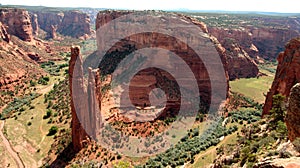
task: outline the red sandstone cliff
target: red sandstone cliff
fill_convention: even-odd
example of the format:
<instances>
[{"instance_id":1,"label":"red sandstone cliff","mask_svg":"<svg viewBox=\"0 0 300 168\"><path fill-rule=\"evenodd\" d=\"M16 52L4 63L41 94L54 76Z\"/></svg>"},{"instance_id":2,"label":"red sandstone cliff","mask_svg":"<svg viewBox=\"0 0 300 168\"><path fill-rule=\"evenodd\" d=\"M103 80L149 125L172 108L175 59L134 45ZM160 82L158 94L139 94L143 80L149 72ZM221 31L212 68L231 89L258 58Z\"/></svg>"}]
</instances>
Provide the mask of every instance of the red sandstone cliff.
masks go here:
<instances>
[{"instance_id":1,"label":"red sandstone cliff","mask_svg":"<svg viewBox=\"0 0 300 168\"><path fill-rule=\"evenodd\" d=\"M291 90L291 92L289 96L288 110L287 111L286 119L285 119L288 130L288 135L289 139L293 142L296 138L300 138L300 122L299 124L300 118L300 83L297 83ZM298 143L296 147L300 147Z\"/></svg>"},{"instance_id":2,"label":"red sandstone cliff","mask_svg":"<svg viewBox=\"0 0 300 168\"><path fill-rule=\"evenodd\" d=\"M51 11L31 11L32 13L37 15L37 19L38 21L39 27L48 33L48 38L57 38L56 33L59 33L66 36L69 36L77 38L85 36L91 36L90 20L89 16L85 13L84 13L77 11L63 11L65 12L59 11L55 12Z\"/></svg>"},{"instance_id":3,"label":"red sandstone cliff","mask_svg":"<svg viewBox=\"0 0 300 168\"><path fill-rule=\"evenodd\" d=\"M4 25L3 26L2 22L0 22L0 38L6 42L9 43L10 41L9 34L8 34L6 29Z\"/></svg>"},{"instance_id":4,"label":"red sandstone cliff","mask_svg":"<svg viewBox=\"0 0 300 168\"><path fill-rule=\"evenodd\" d=\"M80 50L79 46L71 46L71 59L69 63L69 74L71 105L72 125L72 143L75 151L78 151L83 148L85 144L89 143L90 138L96 138L97 132L101 126L102 120L100 111L101 105L101 101L100 84L101 86L100 78L99 69L92 70L94 69L89 68L88 83L86 86L84 83L84 77L83 72L82 57L80 54Z\"/></svg>"},{"instance_id":5,"label":"red sandstone cliff","mask_svg":"<svg viewBox=\"0 0 300 168\"><path fill-rule=\"evenodd\" d=\"M225 38L221 42L223 46L226 50L226 54L228 62L228 69L229 79L232 80L240 78L246 78L255 77L259 74L259 70L256 63L250 57L247 52L243 50L241 46L233 39L229 38Z\"/></svg>"},{"instance_id":6,"label":"red sandstone cliff","mask_svg":"<svg viewBox=\"0 0 300 168\"><path fill-rule=\"evenodd\" d=\"M99 65L102 69L103 74L110 74L112 66L117 63L119 58L118 55L124 55L124 53L129 53L146 47L161 48L171 51L178 55L189 65L193 72L197 72L195 76L199 86L202 103L209 106L212 100L210 98L211 90L211 79L210 79L206 68L200 60L200 63L192 49L184 43L174 38L155 32L148 33L134 34L116 43L107 53L107 60L104 61ZM132 80L130 87L135 91L128 93L131 101L137 106L144 107L149 105L149 98L147 89L143 92L141 87L147 86L150 88L155 85L156 87L159 86L160 76L158 75L154 76L149 74L157 74L155 69L148 69L149 72L144 72L136 78L144 79L144 83L141 81ZM169 16L173 18L179 18L178 25L182 24L191 23L199 27L205 35L203 35L205 38L212 42L212 46L218 51L220 59L222 60L224 72L223 76L225 76L226 88L222 88L228 93L228 85L227 62L225 50L221 45L216 38L207 34L207 29L204 23L190 17L179 14L168 14L168 16L160 16L159 12L154 12L154 16L165 18ZM114 19L124 15L132 13L133 11L102 11L98 13L96 24L96 29L97 29ZM174 104L173 108L176 109L176 101L169 99L170 104ZM113 27L107 34L115 34ZM102 37L97 35L97 40L101 41ZM164 81L172 81L173 79L168 78ZM167 60L159 60L162 62L166 61L165 64L168 64ZM169 96L166 97L176 97L176 95ZM184 71L177 73L185 73ZM165 21L162 18L162 23ZM162 76L167 77L167 74ZM98 45L102 43L99 41ZM151 81L150 79L156 79ZM176 30L172 32L177 32ZM174 67L176 69L175 64Z\"/></svg>"},{"instance_id":7,"label":"red sandstone cliff","mask_svg":"<svg viewBox=\"0 0 300 168\"><path fill-rule=\"evenodd\" d=\"M44 74L42 69L37 66L37 63L33 60L37 60L39 58L37 54L33 52L28 52L23 48L15 44L16 42L22 43L26 43L15 37L11 36L8 32L5 26L0 21L0 90L4 92L9 92L14 93L14 96L19 96L23 94L25 90L19 88L24 88L26 83L35 77L37 78L42 74ZM2 103L7 103L11 101L13 97L9 96L2 94L4 95L0 95L0 110L3 105Z\"/></svg>"},{"instance_id":8,"label":"red sandstone cliff","mask_svg":"<svg viewBox=\"0 0 300 168\"><path fill-rule=\"evenodd\" d=\"M90 23L90 19L89 16L85 13L84 13L77 11L68 11L64 13L64 17L61 24L59 25L58 26L58 32L64 35L68 36L77 37L75 38L81 37L87 35L91 35Z\"/></svg>"},{"instance_id":9,"label":"red sandstone cliff","mask_svg":"<svg viewBox=\"0 0 300 168\"><path fill-rule=\"evenodd\" d=\"M61 24L62 20L63 20L64 14L63 12L49 12L41 11L39 12L33 12L33 15L37 15L37 18L39 27L48 33L48 38L56 38L56 28L54 31L53 27L54 28Z\"/></svg>"},{"instance_id":10,"label":"red sandstone cliff","mask_svg":"<svg viewBox=\"0 0 300 168\"><path fill-rule=\"evenodd\" d=\"M39 29L38 19L36 14L30 14L32 27L33 31L33 35L36 36L38 35Z\"/></svg>"},{"instance_id":11,"label":"red sandstone cliff","mask_svg":"<svg viewBox=\"0 0 300 168\"><path fill-rule=\"evenodd\" d=\"M300 82L300 39L296 38L289 41L289 42L285 47L285 51L280 53L277 59L278 60L278 64L274 81L273 80L272 86L267 95L265 103L263 110L263 115L269 114L269 112L272 107L272 99L273 95L280 94L281 94L287 97L289 96L291 88L297 83Z\"/></svg>"},{"instance_id":12,"label":"red sandstone cliff","mask_svg":"<svg viewBox=\"0 0 300 168\"><path fill-rule=\"evenodd\" d=\"M16 36L25 41L27 41L29 42L33 40L32 32L32 28L31 24L30 17L27 11L23 9L3 8L1 9L0 10L0 20L7 28L8 33Z\"/></svg>"},{"instance_id":13,"label":"red sandstone cliff","mask_svg":"<svg viewBox=\"0 0 300 168\"><path fill-rule=\"evenodd\" d=\"M267 60L273 60L277 57L278 53L282 51L285 44L287 42L291 39L299 36L299 32L293 29L274 28L260 27L250 27L239 29L233 29L214 27L209 27L208 29L211 34L215 36L221 41L225 38L231 38L235 39L248 54L252 58L256 59L259 57L263 58Z\"/></svg>"},{"instance_id":14,"label":"red sandstone cliff","mask_svg":"<svg viewBox=\"0 0 300 168\"><path fill-rule=\"evenodd\" d=\"M85 120L79 120L81 113L83 117L86 109L87 102L84 89L83 79L82 62L82 58L80 55L80 48L78 47L71 47L71 58L69 64L69 80L71 103L72 127L72 143L75 151L79 151L83 146L83 141L87 140L88 136L85 129L83 127L82 122ZM83 100L81 104L76 104L75 102L81 101L79 100Z\"/></svg>"}]
</instances>

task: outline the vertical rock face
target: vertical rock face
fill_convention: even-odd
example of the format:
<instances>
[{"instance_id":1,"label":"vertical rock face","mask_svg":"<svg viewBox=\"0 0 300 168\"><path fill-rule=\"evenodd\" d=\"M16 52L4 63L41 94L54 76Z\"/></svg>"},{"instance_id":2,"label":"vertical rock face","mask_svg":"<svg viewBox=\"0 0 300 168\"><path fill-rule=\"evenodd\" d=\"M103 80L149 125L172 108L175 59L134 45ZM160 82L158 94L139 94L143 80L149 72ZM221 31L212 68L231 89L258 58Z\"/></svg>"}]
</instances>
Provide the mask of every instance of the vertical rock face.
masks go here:
<instances>
[{"instance_id":1,"label":"vertical rock face","mask_svg":"<svg viewBox=\"0 0 300 168\"><path fill-rule=\"evenodd\" d=\"M57 29L57 25L52 25L50 26L51 28L51 32L50 30L48 38L56 39L57 37L56 31Z\"/></svg>"},{"instance_id":2,"label":"vertical rock face","mask_svg":"<svg viewBox=\"0 0 300 168\"><path fill-rule=\"evenodd\" d=\"M260 54L257 48L253 43L252 36L251 32L245 31L247 30L233 29L226 29L214 27L209 27L208 29L209 33L210 33L216 37L222 44L223 45L222 41L227 38L235 39L238 44L239 42L239 44L243 50L247 52L251 58L257 58Z\"/></svg>"},{"instance_id":3,"label":"vertical rock face","mask_svg":"<svg viewBox=\"0 0 300 168\"><path fill-rule=\"evenodd\" d=\"M299 124L300 118L300 83L299 83L295 85L291 90L289 98L289 105L287 113L286 119L285 119L288 130L288 136L291 141L293 141L297 138L300 138L300 122Z\"/></svg>"},{"instance_id":4,"label":"vertical rock face","mask_svg":"<svg viewBox=\"0 0 300 168\"><path fill-rule=\"evenodd\" d=\"M27 11L23 9L3 8L1 9L0 10L0 20L3 24L7 26L7 29L8 33L16 36L25 41L27 41L29 42L33 40L32 32L32 28L31 24L30 17Z\"/></svg>"},{"instance_id":5,"label":"vertical rock face","mask_svg":"<svg viewBox=\"0 0 300 168\"><path fill-rule=\"evenodd\" d=\"M33 12L33 14L36 14L38 18L38 22L41 29L45 30L48 34L48 38L56 38L56 31L61 34L67 36L75 37L76 38L84 36L88 36L91 35L90 20L89 16L85 13L84 13L77 11L54 12L52 12L54 11L40 11L36 12ZM55 28L55 32L54 34L54 29L52 28Z\"/></svg>"},{"instance_id":6,"label":"vertical rock face","mask_svg":"<svg viewBox=\"0 0 300 168\"><path fill-rule=\"evenodd\" d=\"M0 22L0 38L7 42L8 44L10 40L10 39L6 29L4 25L3 26L2 22Z\"/></svg>"},{"instance_id":7,"label":"vertical rock face","mask_svg":"<svg viewBox=\"0 0 300 168\"><path fill-rule=\"evenodd\" d=\"M37 14L30 14L31 18L31 22L33 31L33 35L37 36L38 35L39 27Z\"/></svg>"},{"instance_id":8,"label":"vertical rock face","mask_svg":"<svg viewBox=\"0 0 300 168\"><path fill-rule=\"evenodd\" d=\"M278 53L282 51L285 44L287 42L291 39L300 36L299 32L293 29L271 28L267 28L263 27L259 28L253 27L249 27L241 29L231 29L212 27L207 28L211 34L217 37L217 39L221 41L225 38L231 38L235 39L248 54L252 58L257 59L259 56L267 60L273 60L277 57Z\"/></svg>"},{"instance_id":9,"label":"vertical rock face","mask_svg":"<svg viewBox=\"0 0 300 168\"><path fill-rule=\"evenodd\" d=\"M155 32L134 34L116 43L107 53L102 60L103 65L100 63L99 67L103 68L102 75L110 74L113 66L119 61L120 57L119 55L125 55L139 49L148 48L161 48L172 52L181 57L190 67L193 72L196 71L195 76L199 87L201 98L201 104L210 105L211 101L211 82L207 70L203 63L197 59L199 59L192 49L187 44L177 40L176 38ZM201 29L204 35L209 41L213 42L212 47L216 48L222 61L225 71L224 75L226 79L227 87L225 92L228 92L228 85L227 62L225 50L218 41L217 39L207 34L207 29L205 24L195 19L179 14L169 13L167 17L163 14L155 11L154 17L161 17L162 24L166 19L163 17L178 18L178 25L184 25L187 23L192 23ZM135 102L138 108L148 106L148 95L143 92L136 92L143 89L140 87L151 85L158 85L159 78L157 75L155 80L151 81L149 85L146 80L137 82L136 81L132 82L130 86L136 90L130 93L130 99L142 100L139 102ZM97 31L99 28L112 20L124 15L132 13L132 11L102 11L97 14L96 27ZM155 78L149 74L155 74L154 69L147 69L150 70L143 73L140 78L146 78L150 79ZM114 34L116 30L112 28L106 33ZM101 37L97 35L98 45L101 43ZM179 69L181 68L174 65L174 69ZM165 65L169 65L169 61L166 61ZM181 65L178 61L176 65ZM168 80L173 81L173 78ZM177 73L184 73L183 71ZM171 22L172 20L165 22ZM169 55L163 55L167 57ZM147 11L142 11L146 13ZM177 31L172 32L176 33Z\"/></svg>"},{"instance_id":10,"label":"vertical rock face","mask_svg":"<svg viewBox=\"0 0 300 168\"><path fill-rule=\"evenodd\" d=\"M90 25L90 20L89 16L85 13L82 13L78 11L69 11L64 13L64 17L61 23L58 27L58 32L64 35L68 36L77 37L77 38L85 35L89 35L91 34Z\"/></svg>"},{"instance_id":11,"label":"vertical rock face","mask_svg":"<svg viewBox=\"0 0 300 168\"><path fill-rule=\"evenodd\" d=\"M64 15L64 13L62 12L47 12L42 11L38 12L32 13L37 15L38 23L39 23L39 27L48 33L52 34L52 26L55 26L53 27L60 25L61 21L62 22Z\"/></svg>"},{"instance_id":12,"label":"vertical rock face","mask_svg":"<svg viewBox=\"0 0 300 168\"><path fill-rule=\"evenodd\" d=\"M239 78L246 78L255 77L259 74L259 70L256 63L251 59L247 52L243 50L239 44L233 39L229 38L225 38L221 43L226 50L226 54L228 62L228 69L229 79L232 80Z\"/></svg>"},{"instance_id":13,"label":"vertical rock face","mask_svg":"<svg viewBox=\"0 0 300 168\"><path fill-rule=\"evenodd\" d=\"M80 55L80 48L77 46L73 47L72 45L71 50L71 59L69 63L69 78L70 88L71 104L72 126L72 140L73 146L75 151L79 151L83 146L83 140L87 140L88 136L86 132L83 127L82 123L79 120L79 118L84 117L84 113L86 112L87 98L85 95L83 81L82 61L82 57ZM81 101L83 102L81 104L77 104L74 102L78 102ZM85 120L80 120L83 121Z\"/></svg>"},{"instance_id":14,"label":"vertical rock face","mask_svg":"<svg viewBox=\"0 0 300 168\"><path fill-rule=\"evenodd\" d=\"M88 83L86 88L84 84L84 79L82 62L82 58L80 54L80 50L79 46L72 46L71 49L71 59L69 65L69 78L70 86L71 102L72 124L72 141L75 151L79 151L90 138L96 138L97 132L103 125L102 120L101 111L100 113L101 105L101 87L100 74L99 69L88 68Z\"/></svg>"},{"instance_id":15,"label":"vertical rock face","mask_svg":"<svg viewBox=\"0 0 300 168\"><path fill-rule=\"evenodd\" d=\"M288 97L291 89L295 84L300 82L300 40L299 38L295 38L290 41L286 46L284 52L280 53L277 59L278 60L278 64L274 81L273 80L272 86L267 95L265 103L263 110L263 115L269 114L269 112L272 107L272 99L273 95L280 94L284 95L284 96Z\"/></svg>"},{"instance_id":16,"label":"vertical rock face","mask_svg":"<svg viewBox=\"0 0 300 168\"><path fill-rule=\"evenodd\" d=\"M261 56L265 59L270 60L274 60L278 54L279 53L284 49L283 47L287 42L293 38L300 36L299 32L293 29L289 29L273 28L275 29L267 28L251 28L250 31L252 35L253 44L256 46Z\"/></svg>"},{"instance_id":17,"label":"vertical rock face","mask_svg":"<svg viewBox=\"0 0 300 168\"><path fill-rule=\"evenodd\" d=\"M95 69L89 68L88 85L87 96L88 94L88 104L89 116L88 120L90 124L88 126L87 131L92 138L96 138L97 134L97 132L102 125L101 111L101 86L99 69Z\"/></svg>"}]
</instances>

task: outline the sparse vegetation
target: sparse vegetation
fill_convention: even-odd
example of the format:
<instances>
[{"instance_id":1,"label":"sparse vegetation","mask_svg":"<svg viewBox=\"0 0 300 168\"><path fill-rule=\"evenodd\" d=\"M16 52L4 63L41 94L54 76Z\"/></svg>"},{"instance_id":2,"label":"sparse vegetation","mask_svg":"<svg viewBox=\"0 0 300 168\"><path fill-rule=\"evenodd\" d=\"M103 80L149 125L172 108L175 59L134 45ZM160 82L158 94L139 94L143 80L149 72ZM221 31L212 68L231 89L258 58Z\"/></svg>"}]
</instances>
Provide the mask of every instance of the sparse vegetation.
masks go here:
<instances>
[{"instance_id":1,"label":"sparse vegetation","mask_svg":"<svg viewBox=\"0 0 300 168\"><path fill-rule=\"evenodd\" d=\"M19 111L21 112L24 111L24 107L22 106L27 105L29 107L33 107L35 106L31 106L31 101L41 95L36 93L31 93L29 94L24 96L20 98L14 98L14 100L8 104L6 108L2 111L1 118L1 119L5 119L11 116L12 114L13 113Z\"/></svg>"},{"instance_id":2,"label":"sparse vegetation","mask_svg":"<svg viewBox=\"0 0 300 168\"><path fill-rule=\"evenodd\" d=\"M47 135L47 136L51 136L56 134L58 130L58 127L56 126L52 126L49 130L48 134Z\"/></svg>"}]
</instances>

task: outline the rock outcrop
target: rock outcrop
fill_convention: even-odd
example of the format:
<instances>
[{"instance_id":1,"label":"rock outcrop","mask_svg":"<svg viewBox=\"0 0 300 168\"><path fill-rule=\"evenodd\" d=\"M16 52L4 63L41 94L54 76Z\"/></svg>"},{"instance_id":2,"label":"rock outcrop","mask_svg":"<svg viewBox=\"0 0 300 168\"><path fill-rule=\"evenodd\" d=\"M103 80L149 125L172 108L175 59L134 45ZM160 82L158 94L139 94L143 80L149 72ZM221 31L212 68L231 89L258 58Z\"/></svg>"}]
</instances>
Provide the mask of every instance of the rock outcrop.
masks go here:
<instances>
[{"instance_id":1,"label":"rock outcrop","mask_svg":"<svg viewBox=\"0 0 300 168\"><path fill-rule=\"evenodd\" d=\"M0 112L2 107L6 104L12 101L14 97L21 96L25 94L26 89L20 89L27 87L26 85L30 80L34 80L40 77L40 75L44 75L45 72L37 65L36 61L40 60L39 54L32 52L28 52L27 48L30 48L26 45L31 45L21 40L17 37L9 35L7 30L7 26L4 26L0 21L0 88L1 92L6 93L12 93L10 94L0 94ZM20 43L19 47L16 43Z\"/></svg>"},{"instance_id":2,"label":"rock outcrop","mask_svg":"<svg viewBox=\"0 0 300 168\"><path fill-rule=\"evenodd\" d=\"M278 64L275 77L273 82L271 88L267 94L265 104L263 110L263 115L269 114L269 112L272 107L272 100L274 95L278 94L282 94L282 95L287 97L288 98L291 89L295 84L300 82L300 41L299 37L294 39L290 40L288 44L285 47L285 51L280 53L277 59L278 60Z\"/></svg>"},{"instance_id":3,"label":"rock outcrop","mask_svg":"<svg viewBox=\"0 0 300 168\"><path fill-rule=\"evenodd\" d=\"M33 14L37 15L37 18L39 26L41 29L47 32L47 38L51 38L55 39L56 37L56 31L58 24L59 26L62 21L64 16L64 13L62 12L52 12L40 11L38 12L34 12L31 14L35 15Z\"/></svg>"},{"instance_id":4,"label":"rock outcrop","mask_svg":"<svg viewBox=\"0 0 300 168\"><path fill-rule=\"evenodd\" d=\"M75 151L79 151L84 146L83 141L86 141L88 138L86 131L83 127L82 122L78 119L82 116L77 116L80 115L84 115L86 109L87 101L84 91L83 75L82 66L82 58L80 55L80 48L78 47L73 47L72 45L71 50L71 58L69 64L69 81L71 102L72 128L72 143ZM74 103L79 101L84 101L80 104L75 104L77 103Z\"/></svg>"},{"instance_id":5,"label":"rock outcrop","mask_svg":"<svg viewBox=\"0 0 300 168\"><path fill-rule=\"evenodd\" d=\"M33 35L36 36L38 35L39 29L38 19L37 14L30 14L31 18L31 22L33 31Z\"/></svg>"},{"instance_id":6,"label":"rock outcrop","mask_svg":"<svg viewBox=\"0 0 300 168\"><path fill-rule=\"evenodd\" d=\"M90 21L89 16L85 13L84 13L77 11L32 11L32 13L37 15L38 22L41 29L42 29L48 33L48 38L57 38L56 33L60 33L62 35L69 36L77 38L84 36L88 36L91 35Z\"/></svg>"},{"instance_id":7,"label":"rock outcrop","mask_svg":"<svg viewBox=\"0 0 300 168\"><path fill-rule=\"evenodd\" d=\"M291 141L293 142L296 138L300 138L300 122L299 124L300 118L300 83L298 83L292 88L290 93L288 107L286 118L287 119L285 119L288 130L288 136L290 140Z\"/></svg>"},{"instance_id":8,"label":"rock outcrop","mask_svg":"<svg viewBox=\"0 0 300 168\"><path fill-rule=\"evenodd\" d=\"M188 64L194 73L195 70L195 77L199 86L202 104L209 106L212 102L211 97L211 82L206 68L202 62L198 60L197 56L194 52L187 44L180 41L173 37L154 32L134 34L118 42L106 53L99 66L102 70L102 75L111 74L118 63L128 54L140 49L147 48L161 48L172 52L179 56ZM207 40L213 42L212 47L218 51L220 59L222 60L223 67L225 70L223 76L225 76L227 88L223 88L228 94L228 85L227 62L224 48L220 44L217 39L207 34L207 29L205 24L193 18L179 14L170 13L165 16L161 16L161 13L152 10L154 16L161 17L161 23L165 21L164 17L177 18L182 21L178 24L183 24L191 23L199 27L202 31ZM148 90L152 86L159 86L160 77L154 68L149 68L147 72L143 72L138 78L145 79L142 85L141 81L137 82L133 80L129 88L136 88L133 90L143 90L142 87L149 86ZM102 26L111 21L124 15L132 13L133 11L102 11L97 14L96 27L97 31ZM137 107L147 107L150 105L147 91L143 92L129 92L130 101ZM167 96L167 105L167 107L169 102L173 110L178 108L178 104L176 99L177 95ZM98 47L102 44L101 39L102 37L97 35ZM107 33L113 34L118 33L112 28ZM160 61L167 65L169 64L168 59ZM161 81L169 81L173 83L173 79L169 78ZM179 68L174 65L174 69L181 69ZM183 70L177 73L185 73ZM147 81L146 79L151 79L151 81ZM156 74L156 76L150 75L151 74ZM176 93L174 89L172 93ZM162 76L167 77L167 74ZM176 33L176 30L172 31ZM174 99L168 99L171 97ZM160 114L163 116L164 113ZM173 89L177 87L172 87Z\"/></svg>"},{"instance_id":9,"label":"rock outcrop","mask_svg":"<svg viewBox=\"0 0 300 168\"><path fill-rule=\"evenodd\" d=\"M68 11L64 13L64 16L62 21L60 25L58 25L58 32L63 35L69 36L76 37L76 38L91 34L90 24L90 20L89 16L85 13L84 13L77 11Z\"/></svg>"},{"instance_id":10,"label":"rock outcrop","mask_svg":"<svg viewBox=\"0 0 300 168\"><path fill-rule=\"evenodd\" d=\"M224 42L224 39L229 38L233 39L240 45L242 49L248 53L250 57L255 59L256 58L260 56L259 52L257 48L258 47L253 44L252 36L251 32L248 31L244 29L245 30L239 29L220 28L218 27L208 27L208 31L214 36L222 43L223 40Z\"/></svg>"},{"instance_id":11,"label":"rock outcrop","mask_svg":"<svg viewBox=\"0 0 300 168\"><path fill-rule=\"evenodd\" d=\"M298 157L293 157L289 158L279 158L272 160L268 160L255 164L253 168L299 168L300 166L299 161L300 163L300 158Z\"/></svg>"},{"instance_id":12,"label":"rock outcrop","mask_svg":"<svg viewBox=\"0 0 300 168\"><path fill-rule=\"evenodd\" d=\"M7 25L7 30L9 34L14 35L25 41L31 42L33 39L32 32L32 28L30 18L28 11L24 10L25 9L6 8L1 8L0 11L0 20L6 27Z\"/></svg>"},{"instance_id":13,"label":"rock outcrop","mask_svg":"<svg viewBox=\"0 0 300 168\"><path fill-rule=\"evenodd\" d=\"M228 61L228 69L229 79L232 80L240 78L246 78L255 77L259 74L259 70L256 63L249 56L247 52L243 50L239 44L233 39L229 38L225 38L221 43L226 50L226 54Z\"/></svg>"},{"instance_id":14,"label":"rock outcrop","mask_svg":"<svg viewBox=\"0 0 300 168\"><path fill-rule=\"evenodd\" d=\"M0 22L0 38L6 42L9 43L10 41L9 34L8 34L6 29L4 25L3 26L2 22Z\"/></svg>"},{"instance_id":15,"label":"rock outcrop","mask_svg":"<svg viewBox=\"0 0 300 168\"><path fill-rule=\"evenodd\" d=\"M226 38L232 38L236 40L244 50L248 53L250 57L257 60L261 57L267 60L273 60L277 57L278 53L282 51L285 44L291 39L300 36L299 32L293 29L274 28L258 27L250 27L238 29L223 28L215 27L209 27L208 29L211 34L217 37L217 39L221 41Z\"/></svg>"},{"instance_id":16,"label":"rock outcrop","mask_svg":"<svg viewBox=\"0 0 300 168\"><path fill-rule=\"evenodd\" d=\"M84 85L84 79L82 61L82 57L80 54L80 50L79 46L71 46L71 59L69 63L69 76L70 88L71 104L72 126L72 143L75 151L78 151L83 148L85 144L89 143L90 138L96 138L97 132L102 125L102 120L100 111L101 107L101 85L100 78L99 69L92 70L94 69L89 68L88 85Z\"/></svg>"}]
</instances>

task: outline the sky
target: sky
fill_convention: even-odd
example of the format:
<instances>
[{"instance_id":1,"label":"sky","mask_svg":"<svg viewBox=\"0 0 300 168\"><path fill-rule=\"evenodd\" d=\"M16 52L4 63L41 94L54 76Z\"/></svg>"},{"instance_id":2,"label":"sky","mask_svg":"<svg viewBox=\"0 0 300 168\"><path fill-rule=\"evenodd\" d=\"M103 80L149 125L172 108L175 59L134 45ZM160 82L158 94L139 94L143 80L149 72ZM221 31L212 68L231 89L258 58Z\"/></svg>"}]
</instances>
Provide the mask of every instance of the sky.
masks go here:
<instances>
[{"instance_id":1,"label":"sky","mask_svg":"<svg viewBox=\"0 0 300 168\"><path fill-rule=\"evenodd\" d=\"M186 9L193 10L211 10L234 11L251 11L270 12L293 13L300 13L300 5L299 0L143 0L79 0L17 0L0 0L1 5L19 5L38 6L61 7L87 7L102 8L119 9L123 9L146 10L144 9L167 10Z\"/></svg>"}]
</instances>

